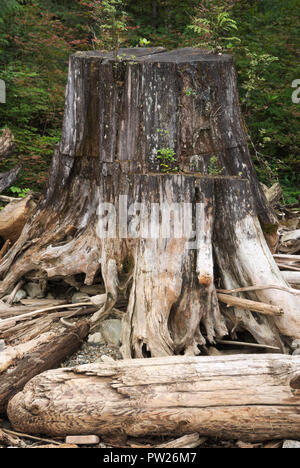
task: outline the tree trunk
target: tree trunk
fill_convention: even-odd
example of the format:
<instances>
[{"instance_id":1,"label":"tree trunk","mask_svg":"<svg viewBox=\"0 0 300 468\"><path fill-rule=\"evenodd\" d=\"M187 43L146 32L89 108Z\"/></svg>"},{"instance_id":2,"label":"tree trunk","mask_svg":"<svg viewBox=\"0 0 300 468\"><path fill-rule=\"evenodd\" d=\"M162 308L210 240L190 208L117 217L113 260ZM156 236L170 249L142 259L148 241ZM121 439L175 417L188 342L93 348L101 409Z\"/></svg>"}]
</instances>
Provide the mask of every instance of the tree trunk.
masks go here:
<instances>
[{"instance_id":1,"label":"tree trunk","mask_svg":"<svg viewBox=\"0 0 300 468\"><path fill-rule=\"evenodd\" d=\"M0 414L4 413L8 402L18 391L22 390L25 384L33 377L49 369L55 368L71 355L78 350L89 331L89 326L87 321L81 321L71 330L67 330L55 336L51 333L45 334L45 339L38 339L31 342L19 345L15 348L9 348L1 353L0 368ZM6 371L7 366L14 366Z\"/></svg>"},{"instance_id":2,"label":"tree trunk","mask_svg":"<svg viewBox=\"0 0 300 468\"><path fill-rule=\"evenodd\" d=\"M59 369L46 372L32 379L25 387L23 391L10 400L8 407L8 416L14 428L25 433L44 434L63 437L67 435L82 434L141 436L158 435L178 436L196 432L203 436L217 437L223 439L256 440L298 438L300 433L300 392L299 373L300 357L277 355L240 355L223 357L188 357L156 358L145 360L127 360L111 363L86 365L71 369Z\"/></svg>"},{"instance_id":3,"label":"tree trunk","mask_svg":"<svg viewBox=\"0 0 300 468\"><path fill-rule=\"evenodd\" d=\"M225 335L232 330L247 329L259 343L283 348L279 334L300 338L300 317L299 298L268 290L246 293L244 297L277 305L284 311L283 317L262 317L239 308L220 310L214 283L220 280L227 289L258 284L287 286L267 246L257 216L270 235L276 231L276 220L267 203L256 177L249 154L238 99L232 56L204 54L200 49L184 49L168 52L158 49L120 49L118 62L114 60L114 55L97 52L80 52L71 56L61 144L55 150L46 194L31 222L26 225L20 238L4 259L0 269L1 278L0 293L5 294L22 277L33 271L49 278L85 273L85 284L90 285L101 270L107 301L92 321L94 325L110 313L120 295L124 295L129 304L123 322L123 357L139 357L178 354L198 354L201 346Z\"/></svg>"}]
</instances>

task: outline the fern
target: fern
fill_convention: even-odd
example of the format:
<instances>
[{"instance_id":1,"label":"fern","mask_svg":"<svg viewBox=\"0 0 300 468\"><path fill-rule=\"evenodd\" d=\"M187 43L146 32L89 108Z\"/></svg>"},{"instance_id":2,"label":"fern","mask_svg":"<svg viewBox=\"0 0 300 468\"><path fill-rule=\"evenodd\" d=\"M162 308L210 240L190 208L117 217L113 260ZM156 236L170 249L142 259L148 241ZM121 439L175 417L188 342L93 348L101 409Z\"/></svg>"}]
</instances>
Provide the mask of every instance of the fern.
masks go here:
<instances>
[{"instance_id":1,"label":"fern","mask_svg":"<svg viewBox=\"0 0 300 468\"><path fill-rule=\"evenodd\" d=\"M8 15L9 15L21 10L22 9L22 5L17 1L19 0L1 0L1 15L0 19L2 19Z\"/></svg>"}]
</instances>

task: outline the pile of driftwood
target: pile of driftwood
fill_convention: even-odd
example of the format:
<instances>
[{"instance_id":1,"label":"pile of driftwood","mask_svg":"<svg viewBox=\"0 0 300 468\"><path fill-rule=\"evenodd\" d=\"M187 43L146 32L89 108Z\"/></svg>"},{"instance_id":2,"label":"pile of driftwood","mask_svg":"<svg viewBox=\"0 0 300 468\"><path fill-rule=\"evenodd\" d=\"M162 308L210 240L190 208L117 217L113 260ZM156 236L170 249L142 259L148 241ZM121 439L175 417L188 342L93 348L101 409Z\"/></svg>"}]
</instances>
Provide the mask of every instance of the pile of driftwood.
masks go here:
<instances>
[{"instance_id":1,"label":"pile of driftwood","mask_svg":"<svg viewBox=\"0 0 300 468\"><path fill-rule=\"evenodd\" d=\"M216 346L207 350L211 357L191 357L185 356L98 363L74 368L58 369L61 363L79 349L93 327L93 321L101 319L101 305L105 300L105 294L91 296L89 302L67 304L57 299L22 299L19 303L10 305L21 284L0 305L0 413L9 415L14 431L4 429L0 433L0 445L24 446L24 440L53 447L70 447L93 444L100 446L190 448L205 445L207 437L238 440L238 446L245 447L258 446L252 441L259 441L261 446L279 447L281 442L261 443L273 439L297 438L300 431L300 421L294 416L300 409L300 357L276 354L238 354L253 348L259 351L280 353L280 349L249 342L218 340ZM259 314L276 315L283 313L278 307L233 296L238 291L218 290L219 301L229 307L236 305L254 311ZM156 442L152 436L173 438L168 443ZM296 342L290 350L296 354L300 343ZM287 288L291 294L300 295L300 290ZM45 433L51 440L36 436ZM226 346L234 355L227 355ZM218 357L212 351L219 348ZM92 437L78 438L78 434ZM123 313L117 309L115 313Z\"/></svg>"},{"instance_id":2,"label":"pile of driftwood","mask_svg":"<svg viewBox=\"0 0 300 468\"><path fill-rule=\"evenodd\" d=\"M95 325L112 313L121 318L127 305L119 302L109 311L103 307L107 300L103 284L103 294L91 295L88 301L72 304L65 299L46 298L14 300L26 281L38 281L41 285L41 278L31 275L17 284L11 293L0 301L0 414L8 413L11 423L18 432L3 427L0 431L0 445L26 447L23 438L52 446L73 447L82 444L99 444L99 436L110 446L177 448L191 448L204 445L208 436L246 441L294 438L300 433L300 424L295 414L300 408L299 340L287 344L285 350L251 341L240 341L232 329L230 339L216 340L216 347L203 347L202 352L212 356L193 358L188 356L142 360L112 362L82 366L70 369L59 369L60 364L79 349ZM227 308L237 307L254 312L259 315L275 317L283 314L282 307L239 297L238 293L268 289L281 290L300 297L299 223L298 212L285 209L289 222L281 225L279 241L276 246L274 257L290 287L263 284L230 290L217 289L218 301ZM0 195L0 200L8 205L0 212L0 235L2 239L1 258L19 238L24 225L36 206L34 194L20 200ZM231 354L255 351L260 352L290 352L293 356L239 354L235 356ZM278 185L270 189L270 204L278 203ZM158 443L150 439L154 436L174 438L168 442ZM71 277L66 279L70 286L79 289L80 283ZM29 434L48 434L50 440ZM238 442L238 447L256 446L243 442ZM280 447L280 441L262 445ZM60 441L67 436L65 444Z\"/></svg>"},{"instance_id":3,"label":"pile of driftwood","mask_svg":"<svg viewBox=\"0 0 300 468\"><path fill-rule=\"evenodd\" d=\"M263 187L266 197L270 204L276 211L280 223L278 231L279 235L274 246L274 258L281 271L286 281L291 284L294 288L300 288L300 200L296 203L292 205L287 205L283 206L281 202L283 195L283 193L279 183L275 183L271 188Z\"/></svg>"}]
</instances>

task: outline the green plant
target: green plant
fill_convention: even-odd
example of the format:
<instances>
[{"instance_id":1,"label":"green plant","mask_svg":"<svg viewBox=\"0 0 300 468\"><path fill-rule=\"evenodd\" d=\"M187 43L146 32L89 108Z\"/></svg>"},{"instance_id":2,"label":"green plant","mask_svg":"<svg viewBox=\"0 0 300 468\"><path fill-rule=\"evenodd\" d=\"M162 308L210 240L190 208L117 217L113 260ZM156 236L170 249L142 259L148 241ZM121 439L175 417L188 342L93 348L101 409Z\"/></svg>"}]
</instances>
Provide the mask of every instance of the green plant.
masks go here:
<instances>
[{"instance_id":1,"label":"green plant","mask_svg":"<svg viewBox=\"0 0 300 468\"><path fill-rule=\"evenodd\" d=\"M30 191L30 189L28 188L22 188L16 186L12 186L11 185L10 190L14 195L17 195L17 197L24 198L27 196Z\"/></svg>"},{"instance_id":2,"label":"green plant","mask_svg":"<svg viewBox=\"0 0 300 468\"><path fill-rule=\"evenodd\" d=\"M179 172L179 167L174 164L177 162L176 158L176 154L173 149L172 149L168 147L160 148L157 152L157 157L160 161L160 167L161 171L166 173Z\"/></svg>"},{"instance_id":3,"label":"green plant","mask_svg":"<svg viewBox=\"0 0 300 468\"><path fill-rule=\"evenodd\" d=\"M146 46L150 45L151 41L150 41L145 38L140 38L139 41L139 46L142 47L148 47Z\"/></svg>"},{"instance_id":4,"label":"green plant","mask_svg":"<svg viewBox=\"0 0 300 468\"><path fill-rule=\"evenodd\" d=\"M188 96L196 96L197 94L195 90L191 88L189 88L185 91L185 95Z\"/></svg>"},{"instance_id":5,"label":"green plant","mask_svg":"<svg viewBox=\"0 0 300 468\"><path fill-rule=\"evenodd\" d=\"M88 9L88 13L92 21L89 28L93 36L93 42L95 47L114 51L117 59L118 55L118 51L127 31L128 14L124 9L124 0L81 0L81 4Z\"/></svg>"},{"instance_id":6,"label":"green plant","mask_svg":"<svg viewBox=\"0 0 300 468\"><path fill-rule=\"evenodd\" d=\"M242 88L246 90L246 92L242 99L243 103L249 102L251 98L251 93L259 89L263 92L267 94L269 90L268 91L268 86L265 86L266 79L265 76L266 69L274 62L279 60L278 57L269 54L263 53L259 53L255 51L250 51L247 47L243 47L243 51L246 55L248 64L246 74L246 78L242 84ZM272 100L276 100L279 97L275 94L271 95Z\"/></svg>"},{"instance_id":7,"label":"green plant","mask_svg":"<svg viewBox=\"0 0 300 468\"><path fill-rule=\"evenodd\" d=\"M210 161L208 167L208 171L209 175L220 175L223 173L224 169L224 167L220 167L220 164L218 158L215 156L211 156Z\"/></svg>"},{"instance_id":8,"label":"green plant","mask_svg":"<svg viewBox=\"0 0 300 468\"><path fill-rule=\"evenodd\" d=\"M240 38L236 35L238 30L237 22L232 16L230 11L234 5L235 1L225 0L216 1L208 0L202 0L199 6L196 7L194 16L191 24L187 26L186 34L192 33L194 40L194 46L208 48L212 50L219 49L230 49L235 45L241 42Z\"/></svg>"}]
</instances>

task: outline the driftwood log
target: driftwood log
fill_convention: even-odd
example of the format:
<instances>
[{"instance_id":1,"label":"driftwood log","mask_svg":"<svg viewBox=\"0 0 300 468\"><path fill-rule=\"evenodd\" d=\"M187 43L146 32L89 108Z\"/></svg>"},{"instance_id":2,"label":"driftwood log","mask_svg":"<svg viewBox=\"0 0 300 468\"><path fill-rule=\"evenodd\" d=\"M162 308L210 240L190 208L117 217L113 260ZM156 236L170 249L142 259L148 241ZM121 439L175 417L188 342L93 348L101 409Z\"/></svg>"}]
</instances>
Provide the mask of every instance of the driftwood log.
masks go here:
<instances>
[{"instance_id":1,"label":"driftwood log","mask_svg":"<svg viewBox=\"0 0 300 468\"><path fill-rule=\"evenodd\" d=\"M36 207L36 204L31 194L29 196L23 199L17 200L12 201L7 205L0 211L0 236L4 241L9 240L12 244L18 239L21 233L24 226L28 220L29 217L33 212Z\"/></svg>"},{"instance_id":2,"label":"driftwood log","mask_svg":"<svg viewBox=\"0 0 300 468\"><path fill-rule=\"evenodd\" d=\"M125 297L127 309L123 321L122 353L125 358L180 354L199 354L202 346L235 331L246 330L260 343L284 349L280 335L300 339L300 298L283 291L264 290L242 293L242 297L276 306L284 312L282 316L262 316L240 307L220 307L214 283L225 289L268 284L288 287L268 248L263 232L276 237L277 222L257 180L247 146L244 125L239 106L233 60L231 56L206 54L198 49L184 49L168 52L158 49L120 50L121 60L115 60L115 55L96 52L79 52L71 57L65 106L65 113L61 143L54 151L47 192L30 222L26 224L19 239L3 259L0 269L0 295L10 292L19 280L34 272L44 278L68 278L81 273L87 286L101 273L107 299L94 319L100 320L109 315L121 295ZM174 152L176 163L159 159L163 149ZM161 209L167 205L171 219L164 219ZM185 225L185 215L193 220L189 226ZM116 210L106 217L111 206Z\"/></svg>"},{"instance_id":3,"label":"driftwood log","mask_svg":"<svg viewBox=\"0 0 300 468\"><path fill-rule=\"evenodd\" d=\"M0 159L7 158L14 149L15 145L14 137L10 129L7 128L2 131L2 135L0 137ZM0 193L12 185L15 181L22 167L18 166L18 167L14 168L9 171L4 173L0 173Z\"/></svg>"},{"instance_id":4,"label":"driftwood log","mask_svg":"<svg viewBox=\"0 0 300 468\"><path fill-rule=\"evenodd\" d=\"M80 321L72 329L61 332L50 332L43 334L38 338L29 342L13 347L7 347L4 351L0 352L0 414L5 412L7 404L10 398L23 388L26 383L33 377L49 369L55 368L71 355L78 350L89 331L89 326L87 321Z\"/></svg>"},{"instance_id":5,"label":"driftwood log","mask_svg":"<svg viewBox=\"0 0 300 468\"><path fill-rule=\"evenodd\" d=\"M223 439L255 440L300 438L300 357L280 355L238 355L223 357L179 357L129 360L102 364L92 364L70 369L59 369L46 372L29 381L23 391L12 398L8 406L8 415L14 429L32 434L46 434L50 436L63 436L75 434L120 435L137 436L159 435L178 436L196 432L203 436L217 437Z\"/></svg>"}]
</instances>

